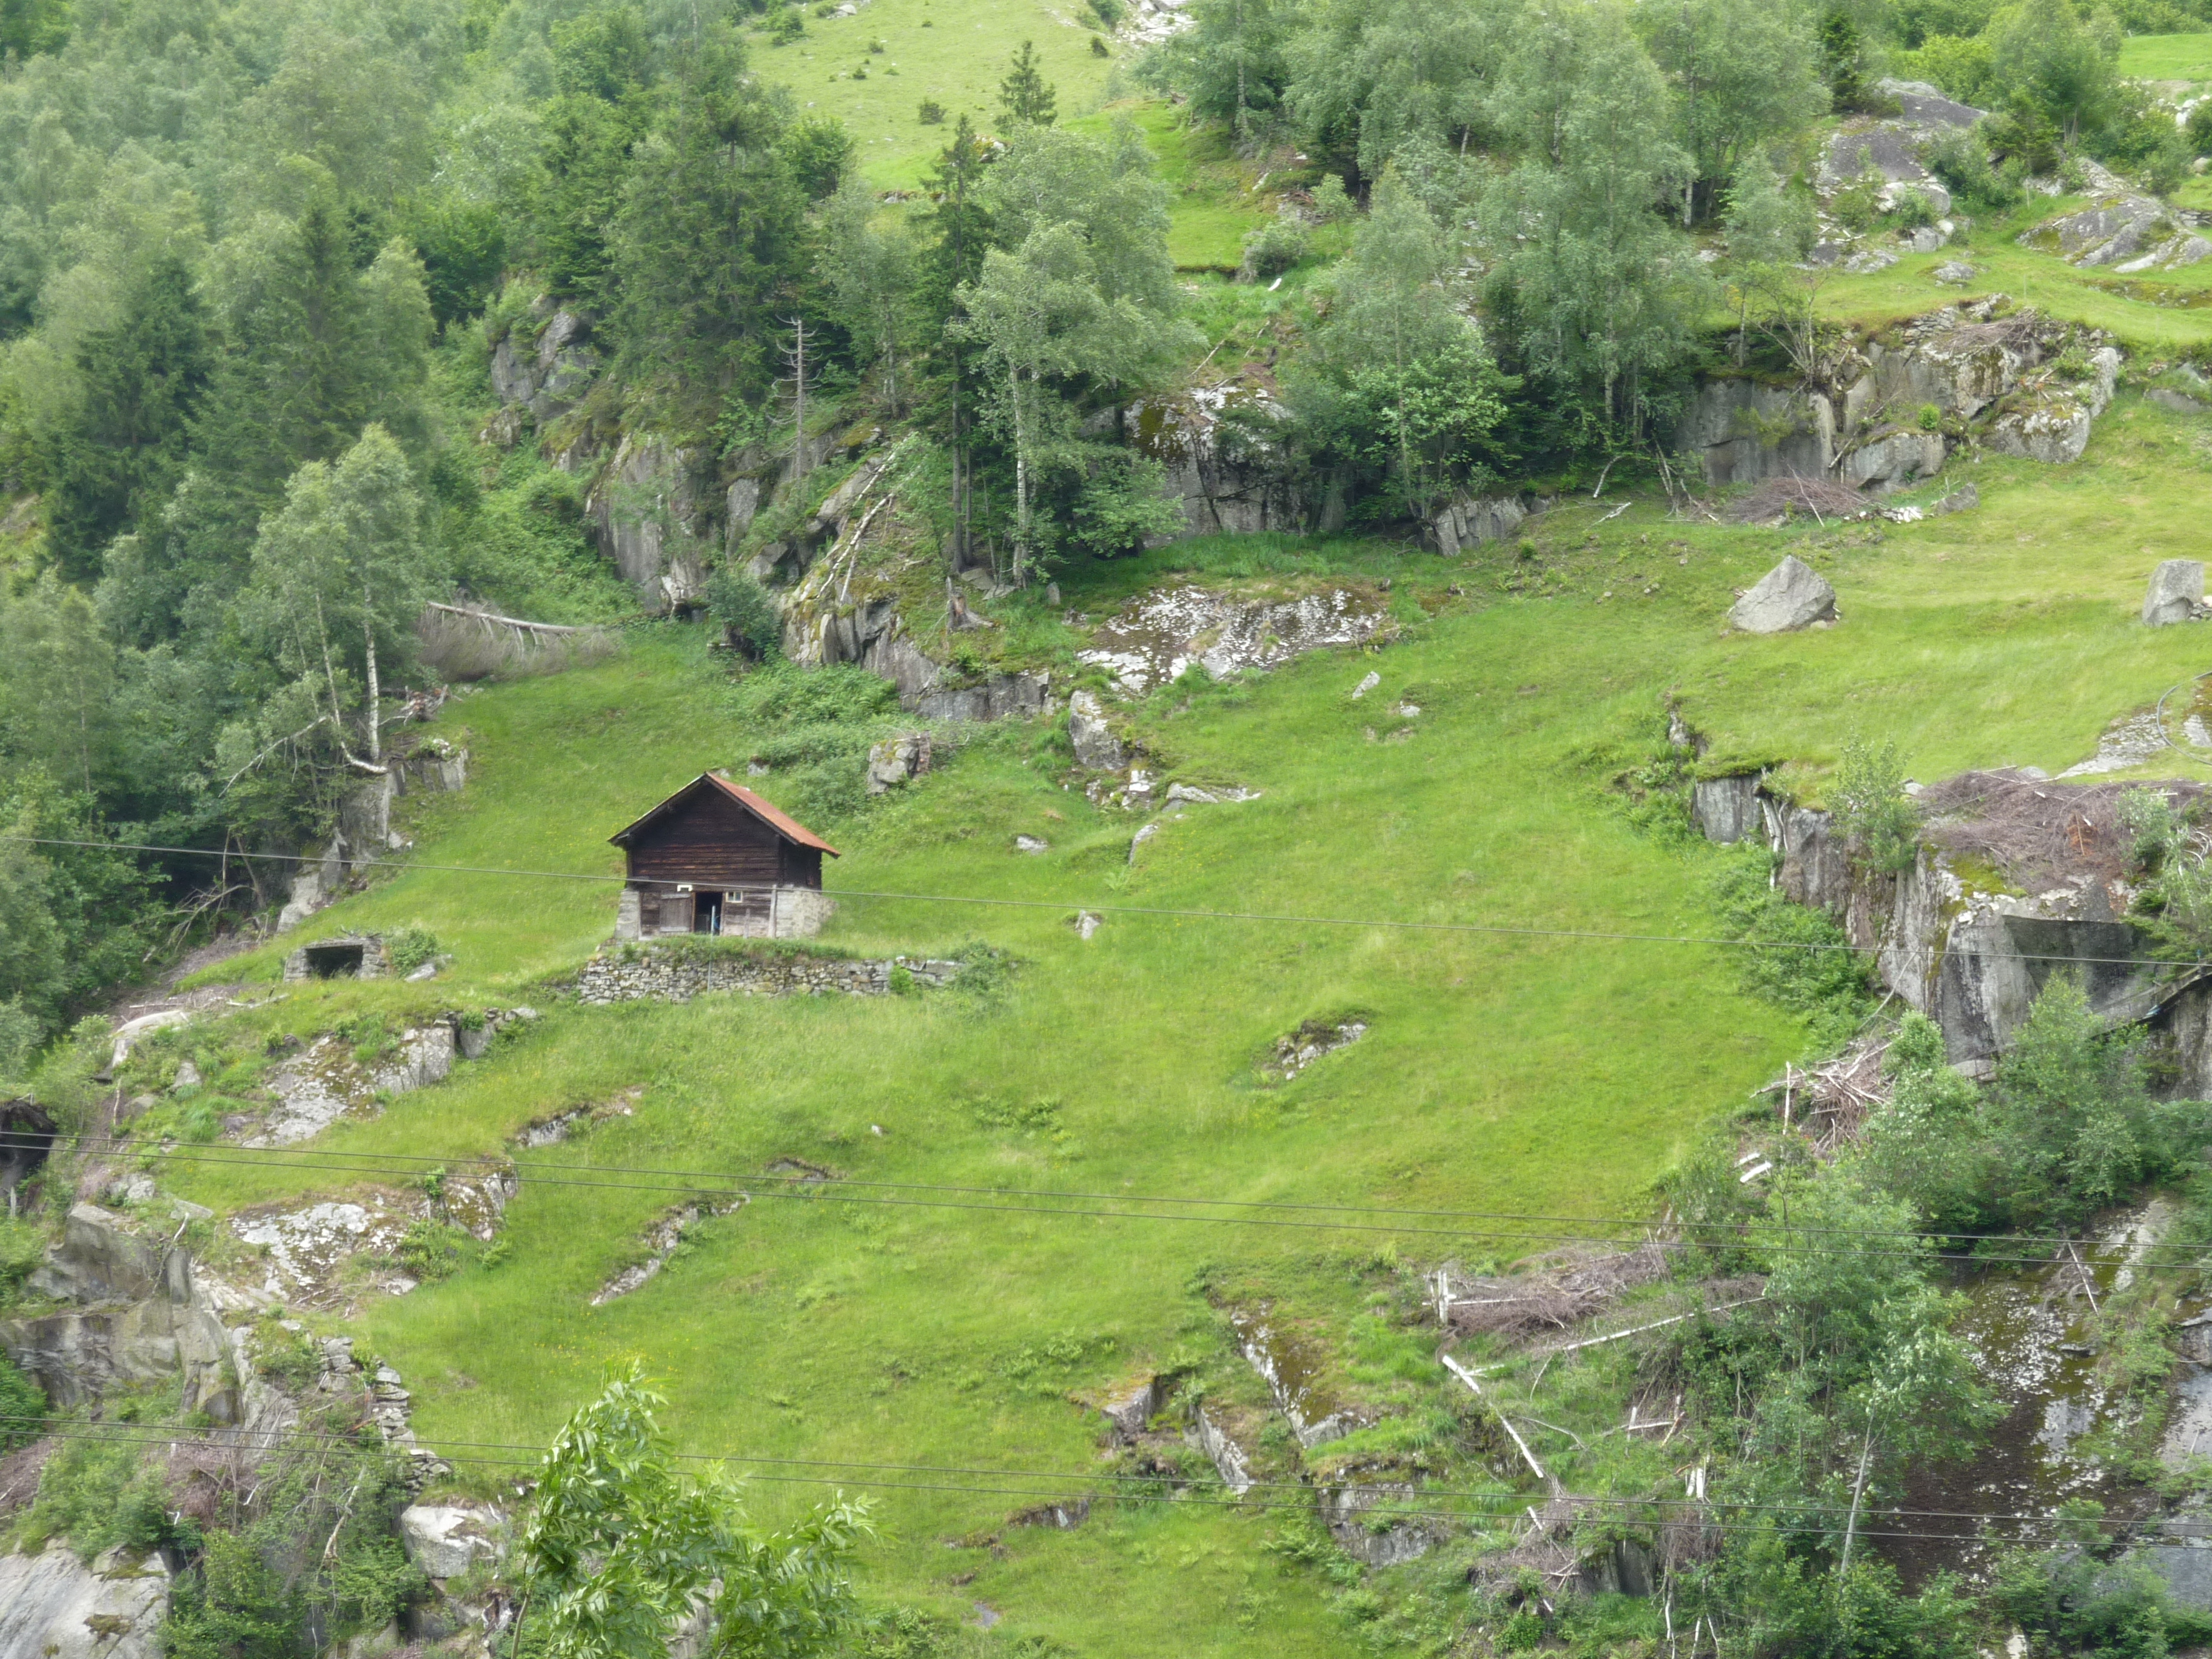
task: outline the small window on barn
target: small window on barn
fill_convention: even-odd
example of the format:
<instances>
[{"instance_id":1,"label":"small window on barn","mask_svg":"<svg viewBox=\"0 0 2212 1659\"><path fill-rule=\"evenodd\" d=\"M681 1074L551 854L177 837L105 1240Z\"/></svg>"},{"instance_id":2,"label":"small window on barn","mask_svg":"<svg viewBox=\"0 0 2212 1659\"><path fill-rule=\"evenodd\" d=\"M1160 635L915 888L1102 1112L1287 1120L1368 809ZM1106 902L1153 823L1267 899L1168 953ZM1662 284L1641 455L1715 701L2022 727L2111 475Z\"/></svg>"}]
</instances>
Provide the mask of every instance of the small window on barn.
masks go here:
<instances>
[{"instance_id":1,"label":"small window on barn","mask_svg":"<svg viewBox=\"0 0 2212 1659\"><path fill-rule=\"evenodd\" d=\"M362 967L367 946L362 942L356 941L307 945L304 952L309 977L320 979L357 977Z\"/></svg>"}]
</instances>

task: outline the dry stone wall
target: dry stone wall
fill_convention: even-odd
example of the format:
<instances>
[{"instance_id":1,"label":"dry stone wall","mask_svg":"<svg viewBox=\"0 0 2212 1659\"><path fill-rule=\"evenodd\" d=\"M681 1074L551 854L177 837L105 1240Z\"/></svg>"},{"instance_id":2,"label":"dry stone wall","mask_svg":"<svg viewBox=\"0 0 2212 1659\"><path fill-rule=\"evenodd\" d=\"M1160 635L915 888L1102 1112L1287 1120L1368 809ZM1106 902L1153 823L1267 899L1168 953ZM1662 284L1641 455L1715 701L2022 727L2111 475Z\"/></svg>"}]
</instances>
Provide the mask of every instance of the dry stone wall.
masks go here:
<instances>
[{"instance_id":1,"label":"dry stone wall","mask_svg":"<svg viewBox=\"0 0 2212 1659\"><path fill-rule=\"evenodd\" d=\"M700 953L633 950L601 952L586 963L576 981L579 1001L597 1006L643 1000L685 1002L707 993L734 992L750 995L827 994L879 995L890 992L894 969L904 969L916 984L934 987L951 984L961 970L959 962L899 957L884 959L843 959L801 955L755 955L738 951Z\"/></svg>"}]
</instances>

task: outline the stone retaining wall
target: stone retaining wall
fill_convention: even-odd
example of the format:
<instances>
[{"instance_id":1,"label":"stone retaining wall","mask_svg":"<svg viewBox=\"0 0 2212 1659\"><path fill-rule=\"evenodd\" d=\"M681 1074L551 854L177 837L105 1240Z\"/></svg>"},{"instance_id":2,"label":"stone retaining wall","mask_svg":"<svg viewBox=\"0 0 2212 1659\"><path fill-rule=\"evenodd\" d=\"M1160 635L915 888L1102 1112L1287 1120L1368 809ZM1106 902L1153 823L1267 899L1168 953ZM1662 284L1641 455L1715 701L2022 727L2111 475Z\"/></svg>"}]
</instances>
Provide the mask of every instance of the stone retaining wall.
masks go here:
<instances>
[{"instance_id":1,"label":"stone retaining wall","mask_svg":"<svg viewBox=\"0 0 2212 1659\"><path fill-rule=\"evenodd\" d=\"M659 952L648 950L597 954L580 971L576 985L580 1001L589 1006L640 1000L684 1002L705 993L731 991L753 995L823 994L880 995L889 993L894 967L903 967L919 985L944 986L957 976L961 964L953 961L902 957L854 961L804 955L700 954Z\"/></svg>"}]
</instances>

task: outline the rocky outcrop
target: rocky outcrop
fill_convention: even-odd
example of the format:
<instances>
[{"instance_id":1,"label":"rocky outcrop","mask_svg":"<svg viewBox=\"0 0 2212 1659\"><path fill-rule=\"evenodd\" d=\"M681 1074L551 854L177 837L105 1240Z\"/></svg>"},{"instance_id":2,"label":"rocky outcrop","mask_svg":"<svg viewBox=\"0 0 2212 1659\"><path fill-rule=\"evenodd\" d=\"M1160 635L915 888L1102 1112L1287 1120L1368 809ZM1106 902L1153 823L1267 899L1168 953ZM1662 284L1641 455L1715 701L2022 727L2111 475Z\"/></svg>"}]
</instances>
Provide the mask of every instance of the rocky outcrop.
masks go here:
<instances>
[{"instance_id":1,"label":"rocky outcrop","mask_svg":"<svg viewBox=\"0 0 2212 1659\"><path fill-rule=\"evenodd\" d=\"M1285 412L1262 387L1235 381L1145 401L1123 412L1122 421L1138 452L1160 461L1166 471L1166 494L1182 506L1187 533L1293 532L1342 527L1342 494L1315 499L1307 483L1261 434ZM1238 415L1256 416L1256 422L1239 422Z\"/></svg>"},{"instance_id":2,"label":"rocky outcrop","mask_svg":"<svg viewBox=\"0 0 2212 1659\"><path fill-rule=\"evenodd\" d=\"M393 1261L404 1240L418 1224L457 1225L483 1243L493 1241L520 1183L514 1173L503 1170L481 1175L447 1176L436 1199L420 1190L373 1189L344 1199L251 1208L229 1218L230 1231L259 1257L262 1294L294 1307L341 1308L356 1288L399 1296L417 1289L418 1282ZM356 1261L370 1265L366 1273L349 1273Z\"/></svg>"},{"instance_id":3,"label":"rocky outcrop","mask_svg":"<svg viewBox=\"0 0 2212 1659\"><path fill-rule=\"evenodd\" d=\"M1821 393L1802 393L1737 378L1711 380L1701 388L1675 434L1676 447L1699 461L1707 483L1717 486L1749 483L1776 477L1821 477L1835 459L1836 416L1829 398Z\"/></svg>"},{"instance_id":4,"label":"rocky outcrop","mask_svg":"<svg viewBox=\"0 0 2212 1659\"><path fill-rule=\"evenodd\" d=\"M160 1638L171 1601L171 1575L159 1553L110 1549L88 1567L63 1543L57 1541L36 1556L0 1556L0 1659L159 1659L165 1650Z\"/></svg>"},{"instance_id":5,"label":"rocky outcrop","mask_svg":"<svg viewBox=\"0 0 2212 1659\"><path fill-rule=\"evenodd\" d=\"M416 1505L402 1510L397 1522L401 1542L409 1560L428 1577L441 1583L465 1576L477 1562L493 1563L503 1559L506 1552L507 1518L489 1506Z\"/></svg>"},{"instance_id":6,"label":"rocky outcrop","mask_svg":"<svg viewBox=\"0 0 2212 1659\"><path fill-rule=\"evenodd\" d=\"M599 355L588 345L592 324L586 313L565 308L554 310L542 299L533 307L532 317L544 319L532 338L524 324L513 325L494 349L490 366L491 386L503 405L526 409L541 423L572 408L589 387L599 368Z\"/></svg>"},{"instance_id":7,"label":"rocky outcrop","mask_svg":"<svg viewBox=\"0 0 2212 1659\"><path fill-rule=\"evenodd\" d=\"M892 990L894 974L902 969L915 985L936 987L951 983L960 972L959 962L920 958L849 959L791 953L658 951L647 945L596 954L582 969L577 981L578 1000L590 1006L642 1000L683 1002L711 992L733 992L750 995L824 994L882 995Z\"/></svg>"},{"instance_id":8,"label":"rocky outcrop","mask_svg":"<svg viewBox=\"0 0 2212 1659\"><path fill-rule=\"evenodd\" d=\"M401 1032L390 1055L365 1062L358 1058L353 1044L332 1034L319 1037L305 1054L276 1067L269 1082L275 1101L258 1132L242 1144L252 1147L283 1146L308 1139L346 1116L374 1116L380 1109L380 1098L428 1086L449 1076L458 1048L453 1024L443 1021Z\"/></svg>"},{"instance_id":9,"label":"rocky outcrop","mask_svg":"<svg viewBox=\"0 0 2212 1659\"><path fill-rule=\"evenodd\" d=\"M1676 430L1675 447L1698 463L1709 485L1741 484L1773 477L1833 477L1875 494L1897 489L1937 472L1952 447L1980 433L1990 447L2053 463L2078 459L2094 419L2110 401L2120 358L2102 336L2030 310L2009 311L2003 295L1930 312L1833 356L1813 389L1786 389L1740 379L1717 379L1705 385Z\"/></svg>"},{"instance_id":10,"label":"rocky outcrop","mask_svg":"<svg viewBox=\"0 0 2212 1659\"><path fill-rule=\"evenodd\" d=\"M1415 1504L1419 1490L1412 1481L1355 1483L1322 1486L1316 1490L1316 1507L1321 1520L1341 1550L1370 1567L1382 1568L1419 1559L1441 1541L1438 1534L1424 1520L1390 1520L1388 1505Z\"/></svg>"},{"instance_id":11,"label":"rocky outcrop","mask_svg":"<svg viewBox=\"0 0 2212 1659\"><path fill-rule=\"evenodd\" d=\"M2024 245L2053 252L2079 268L2109 268L2119 276L2185 268L2212 254L2212 242L2176 220L2173 210L2159 199L2136 190L2097 163L2078 157L2075 164L2084 169L2091 204L2023 233L2019 240Z\"/></svg>"},{"instance_id":12,"label":"rocky outcrop","mask_svg":"<svg viewBox=\"0 0 2212 1659\"><path fill-rule=\"evenodd\" d=\"M1836 594L1831 584L1793 555L1789 555L1736 601L1728 615L1731 625L1751 634L1769 634L1801 629L1835 617Z\"/></svg>"},{"instance_id":13,"label":"rocky outcrop","mask_svg":"<svg viewBox=\"0 0 2212 1659\"><path fill-rule=\"evenodd\" d=\"M2212 1092L2212 977L2151 959L2151 942L2124 919L2128 898L2090 854L2071 878L2041 874L2022 884L2033 891L1993 889L1985 872L1965 879L1946 841L1948 824L1983 808L1982 794L2023 789L2052 813L2057 844L2080 841L2081 831L2068 834L2070 793L2013 773L1973 774L1941 787L1942 800L1908 870L1879 872L1854 859L1828 813L1770 793L1756 775L1699 781L1690 801L1693 823L1712 841L1744 839L1748 806L1756 805L1759 832L1778 860L1775 884L1792 902L1829 911L1841 924L1850 944L1871 954L1877 979L1904 1004L1941 1025L1952 1063L1978 1076L1990 1072L2054 975L2077 975L2094 1011L2112 1025L2148 1023L2155 1042L2166 1051L2172 1090L2191 1099Z\"/></svg>"},{"instance_id":14,"label":"rocky outcrop","mask_svg":"<svg viewBox=\"0 0 2212 1659\"><path fill-rule=\"evenodd\" d=\"M1427 526L1429 539L1437 550L1446 557L1456 556L1462 550L1503 538L1514 532L1536 508L1516 495L1499 497L1462 497L1453 500L1430 519Z\"/></svg>"},{"instance_id":15,"label":"rocky outcrop","mask_svg":"<svg viewBox=\"0 0 2212 1659\"><path fill-rule=\"evenodd\" d=\"M1987 441L1992 450L2055 465L2077 460L2087 448L2094 419L2106 409L2115 389L2120 359L2118 349L2105 345L2088 354L2087 375L2069 374L2063 360L2032 376L2008 401L1991 428Z\"/></svg>"},{"instance_id":16,"label":"rocky outcrop","mask_svg":"<svg viewBox=\"0 0 2212 1659\"><path fill-rule=\"evenodd\" d=\"M1269 669L1315 649L1369 643L1386 635L1391 625L1387 603L1381 596L1340 587L1287 600L1247 597L1186 585L1151 592L1132 599L1094 635L1094 645L1076 653L1080 660L1109 672L1122 691L1138 695L1180 678L1194 663L1218 680L1249 670Z\"/></svg>"},{"instance_id":17,"label":"rocky outcrop","mask_svg":"<svg viewBox=\"0 0 2212 1659\"><path fill-rule=\"evenodd\" d=\"M28 1280L33 1291L68 1305L52 1313L0 1322L0 1346L64 1410L86 1402L115 1386L143 1387L183 1376L185 1410L204 1412L218 1423L239 1422L242 1410L230 1369L228 1335L199 1287L190 1253L138 1237L126 1216L88 1203L70 1210L62 1239Z\"/></svg>"},{"instance_id":18,"label":"rocky outcrop","mask_svg":"<svg viewBox=\"0 0 2212 1659\"><path fill-rule=\"evenodd\" d=\"M1077 766L1099 771L1119 771L1127 763L1124 747L1110 726L1103 706L1094 694L1085 690L1071 693L1067 729Z\"/></svg>"}]
</instances>

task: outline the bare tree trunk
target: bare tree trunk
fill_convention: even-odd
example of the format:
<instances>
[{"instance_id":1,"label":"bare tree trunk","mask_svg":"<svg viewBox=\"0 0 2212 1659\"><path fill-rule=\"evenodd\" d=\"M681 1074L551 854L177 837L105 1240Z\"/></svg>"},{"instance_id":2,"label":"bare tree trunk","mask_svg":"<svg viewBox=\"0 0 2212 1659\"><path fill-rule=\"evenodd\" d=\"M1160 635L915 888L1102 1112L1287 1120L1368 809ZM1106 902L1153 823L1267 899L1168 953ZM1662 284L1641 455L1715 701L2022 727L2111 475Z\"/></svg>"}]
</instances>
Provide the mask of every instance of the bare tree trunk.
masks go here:
<instances>
[{"instance_id":1,"label":"bare tree trunk","mask_svg":"<svg viewBox=\"0 0 2212 1659\"><path fill-rule=\"evenodd\" d=\"M365 591L364 629L366 653L367 706L367 744L369 762L374 764L380 763L380 727L379 708L380 696L378 655L374 635L374 617L368 610L368 595Z\"/></svg>"},{"instance_id":2,"label":"bare tree trunk","mask_svg":"<svg viewBox=\"0 0 2212 1659\"><path fill-rule=\"evenodd\" d=\"M1028 437L1020 371L1009 365L1015 429L1017 501L1017 522L1012 576L1016 587L1025 586L1030 537L1030 514L1027 473Z\"/></svg>"},{"instance_id":3,"label":"bare tree trunk","mask_svg":"<svg viewBox=\"0 0 2212 1659\"><path fill-rule=\"evenodd\" d=\"M1852 1555L1856 1528L1868 1475L1875 1422L1870 1414L1859 1461L1838 1571L1839 1576L1847 1574Z\"/></svg>"}]
</instances>

